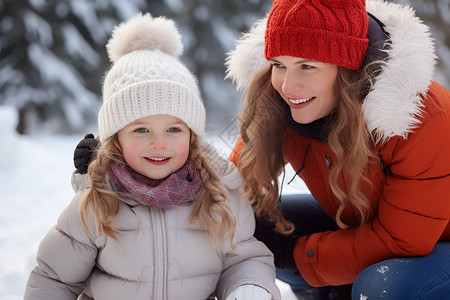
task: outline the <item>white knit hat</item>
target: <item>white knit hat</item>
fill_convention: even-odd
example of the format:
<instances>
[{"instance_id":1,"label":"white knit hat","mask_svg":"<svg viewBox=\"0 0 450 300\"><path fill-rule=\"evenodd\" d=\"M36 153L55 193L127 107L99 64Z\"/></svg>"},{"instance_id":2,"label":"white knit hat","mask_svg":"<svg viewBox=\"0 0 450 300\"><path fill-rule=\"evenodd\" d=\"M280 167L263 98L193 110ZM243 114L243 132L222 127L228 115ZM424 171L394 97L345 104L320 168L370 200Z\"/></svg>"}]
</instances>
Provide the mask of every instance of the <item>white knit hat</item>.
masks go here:
<instances>
[{"instance_id":1,"label":"white knit hat","mask_svg":"<svg viewBox=\"0 0 450 300\"><path fill-rule=\"evenodd\" d=\"M179 57L183 50L180 35L173 21L162 17L154 18L148 13L144 15L139 14L128 21L116 27L107 45L108 54L113 65L105 77L103 88L103 104L98 115L99 137L101 143L127 125L140 118L152 115L163 114L174 116L185 122L194 133L201 137L204 133L205 121L205 111L196 79L180 61Z\"/></svg>"}]
</instances>

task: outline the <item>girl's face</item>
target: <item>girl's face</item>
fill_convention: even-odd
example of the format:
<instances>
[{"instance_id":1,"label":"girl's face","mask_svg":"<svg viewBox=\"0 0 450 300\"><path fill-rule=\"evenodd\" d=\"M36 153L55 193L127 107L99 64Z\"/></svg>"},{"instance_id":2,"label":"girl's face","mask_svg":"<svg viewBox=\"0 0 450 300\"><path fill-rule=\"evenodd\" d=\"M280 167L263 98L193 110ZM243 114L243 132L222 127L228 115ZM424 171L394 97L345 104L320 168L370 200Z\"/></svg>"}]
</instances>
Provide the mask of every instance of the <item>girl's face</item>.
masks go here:
<instances>
[{"instance_id":1,"label":"girl's face","mask_svg":"<svg viewBox=\"0 0 450 300\"><path fill-rule=\"evenodd\" d=\"M280 56L271 59L272 69L272 84L285 101L290 107L292 116L295 121L302 124L308 124L331 113L336 106L338 97L337 78L338 66L309 60L287 56Z\"/></svg>"},{"instance_id":2,"label":"girl's face","mask_svg":"<svg viewBox=\"0 0 450 300\"><path fill-rule=\"evenodd\" d=\"M153 115L139 119L134 122L129 124L118 132L118 138L126 163L137 172L149 178L156 179L163 179L180 169L185 163L189 155L190 137L190 129L184 122L175 117L167 115Z\"/></svg>"}]
</instances>

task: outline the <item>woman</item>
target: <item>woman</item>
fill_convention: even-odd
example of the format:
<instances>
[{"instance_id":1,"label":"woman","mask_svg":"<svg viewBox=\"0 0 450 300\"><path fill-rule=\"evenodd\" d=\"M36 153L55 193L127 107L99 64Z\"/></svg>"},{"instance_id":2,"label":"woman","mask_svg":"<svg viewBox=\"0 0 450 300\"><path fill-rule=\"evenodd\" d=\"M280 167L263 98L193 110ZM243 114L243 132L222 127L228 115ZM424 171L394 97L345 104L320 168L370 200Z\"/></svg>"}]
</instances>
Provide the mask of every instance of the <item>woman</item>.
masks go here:
<instances>
[{"instance_id":1,"label":"woman","mask_svg":"<svg viewBox=\"0 0 450 300\"><path fill-rule=\"evenodd\" d=\"M432 80L435 56L433 43L427 29L410 8L379 0L353 1L312 0L308 1L275 0L267 19L259 22L239 41L227 60L228 74L246 93L239 125L241 137L230 158L239 168L244 179L244 192L251 201L258 219L255 235L273 251L277 268L293 271L300 279L280 270L279 277L289 282L297 296L305 293L303 279L313 287L353 285L352 299L371 299L382 296L386 299L444 299L450 290L450 155L450 92ZM311 195L281 196L279 178L288 162L310 189Z\"/></svg>"}]
</instances>

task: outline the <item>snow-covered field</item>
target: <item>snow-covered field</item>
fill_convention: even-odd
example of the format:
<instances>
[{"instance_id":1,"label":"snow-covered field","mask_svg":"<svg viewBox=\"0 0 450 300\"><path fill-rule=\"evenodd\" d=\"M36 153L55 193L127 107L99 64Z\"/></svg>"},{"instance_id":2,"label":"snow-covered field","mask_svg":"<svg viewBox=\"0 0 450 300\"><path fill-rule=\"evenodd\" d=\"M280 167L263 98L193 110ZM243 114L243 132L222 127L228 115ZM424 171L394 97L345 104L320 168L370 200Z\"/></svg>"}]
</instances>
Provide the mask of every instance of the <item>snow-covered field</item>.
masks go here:
<instances>
[{"instance_id":1,"label":"snow-covered field","mask_svg":"<svg viewBox=\"0 0 450 300\"><path fill-rule=\"evenodd\" d=\"M24 290L28 276L32 268L36 265L35 258L39 242L48 230L56 221L63 208L72 200L73 192L70 183L71 174L74 170L72 157L75 146L82 136L52 136L46 135L29 137L10 134L0 131L0 294L0 300L16 300L23 299ZM288 286L281 282L278 283L283 295L283 300L295 299ZM290 188L298 192L305 191L300 182ZM216 148L221 146L220 142L213 142ZM5 120L0 120L0 126L5 128L1 123ZM289 192L289 187L283 191ZM228 152L224 148L223 153Z\"/></svg>"}]
</instances>

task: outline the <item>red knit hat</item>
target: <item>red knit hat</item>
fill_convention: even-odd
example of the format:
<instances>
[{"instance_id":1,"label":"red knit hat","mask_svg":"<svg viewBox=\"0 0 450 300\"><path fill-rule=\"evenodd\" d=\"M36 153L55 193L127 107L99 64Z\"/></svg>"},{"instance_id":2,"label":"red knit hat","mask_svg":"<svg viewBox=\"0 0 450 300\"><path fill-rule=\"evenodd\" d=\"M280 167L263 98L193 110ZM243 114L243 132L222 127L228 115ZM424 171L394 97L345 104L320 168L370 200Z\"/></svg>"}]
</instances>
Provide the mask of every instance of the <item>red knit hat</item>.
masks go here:
<instances>
[{"instance_id":1,"label":"red knit hat","mask_svg":"<svg viewBox=\"0 0 450 300\"><path fill-rule=\"evenodd\" d=\"M272 8L268 17L267 26L265 33L265 56L267 60L279 56L290 56L313 60L336 65L355 70L359 68L364 57L368 44L367 34L368 30L368 17L365 7L365 0L274 0Z\"/></svg>"}]
</instances>

